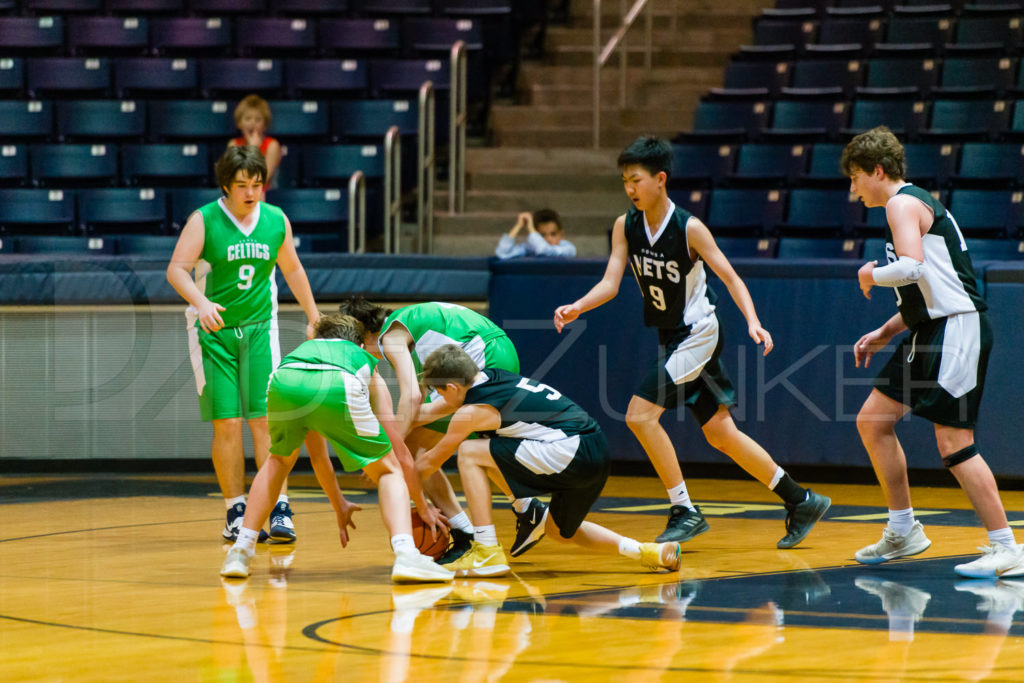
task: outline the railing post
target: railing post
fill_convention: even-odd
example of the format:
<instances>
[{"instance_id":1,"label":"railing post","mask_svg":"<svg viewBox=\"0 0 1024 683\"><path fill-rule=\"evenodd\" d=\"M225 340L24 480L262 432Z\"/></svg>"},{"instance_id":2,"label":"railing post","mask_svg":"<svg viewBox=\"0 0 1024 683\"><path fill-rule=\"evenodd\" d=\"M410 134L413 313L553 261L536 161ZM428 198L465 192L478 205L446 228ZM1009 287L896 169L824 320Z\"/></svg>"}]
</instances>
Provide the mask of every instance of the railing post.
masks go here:
<instances>
[{"instance_id":1,"label":"railing post","mask_svg":"<svg viewBox=\"0 0 1024 683\"><path fill-rule=\"evenodd\" d=\"M601 0L593 0L593 99L592 103L593 131L593 148L596 150L600 148L600 108L601 96L600 92L601 46L601 15Z\"/></svg>"},{"instance_id":2,"label":"railing post","mask_svg":"<svg viewBox=\"0 0 1024 683\"><path fill-rule=\"evenodd\" d=\"M365 176L362 171L356 170L350 178L348 185L348 253L366 253L366 210L365 201L366 197ZM356 244L356 237L358 233L358 248Z\"/></svg>"},{"instance_id":3,"label":"railing post","mask_svg":"<svg viewBox=\"0 0 1024 683\"><path fill-rule=\"evenodd\" d=\"M460 40L452 44L450 74L451 80L449 130L449 213L453 215L464 211L465 201L466 126L468 118L467 109L467 59L464 42Z\"/></svg>"},{"instance_id":4,"label":"railing post","mask_svg":"<svg viewBox=\"0 0 1024 683\"><path fill-rule=\"evenodd\" d=\"M623 34L619 48L619 100L620 108L625 108L627 100L626 93L628 62L628 48L627 44L628 34ZM620 15L625 16L627 12L627 0L620 0Z\"/></svg>"},{"instance_id":5,"label":"railing post","mask_svg":"<svg viewBox=\"0 0 1024 683\"><path fill-rule=\"evenodd\" d=\"M400 252L399 246L401 215L401 144L398 126L391 126L385 135L384 144L385 157L384 200L384 252L388 254ZM395 243L392 249L392 242L393 237Z\"/></svg>"},{"instance_id":6,"label":"railing post","mask_svg":"<svg viewBox=\"0 0 1024 683\"><path fill-rule=\"evenodd\" d=\"M418 235L417 248L420 253L431 253L433 236L435 164L435 93L432 81L427 81L422 84L419 93L418 131L417 212L417 225Z\"/></svg>"}]
</instances>

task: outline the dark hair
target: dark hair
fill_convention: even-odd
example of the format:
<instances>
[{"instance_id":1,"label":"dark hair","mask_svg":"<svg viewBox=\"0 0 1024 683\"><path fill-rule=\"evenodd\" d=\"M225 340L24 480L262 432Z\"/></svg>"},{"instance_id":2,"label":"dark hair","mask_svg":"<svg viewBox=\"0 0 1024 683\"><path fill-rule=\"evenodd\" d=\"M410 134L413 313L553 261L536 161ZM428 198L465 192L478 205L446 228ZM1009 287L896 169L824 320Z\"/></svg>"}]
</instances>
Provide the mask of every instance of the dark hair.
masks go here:
<instances>
[{"instance_id":1,"label":"dark hair","mask_svg":"<svg viewBox=\"0 0 1024 683\"><path fill-rule=\"evenodd\" d=\"M358 320L351 316L336 313L321 316L314 325L316 337L324 339L342 339L358 344L362 344L365 334L363 326Z\"/></svg>"},{"instance_id":2,"label":"dark hair","mask_svg":"<svg viewBox=\"0 0 1024 683\"><path fill-rule=\"evenodd\" d=\"M563 232L563 227L559 215L556 210L546 208L535 211L532 216L533 224L536 226L542 223L553 222L556 224L559 232Z\"/></svg>"},{"instance_id":3,"label":"dark hair","mask_svg":"<svg viewBox=\"0 0 1024 683\"><path fill-rule=\"evenodd\" d=\"M456 345L449 344L437 348L427 356L422 365L421 380L423 384L430 388L442 387L451 382L470 387L479 371L478 366L462 348Z\"/></svg>"},{"instance_id":4,"label":"dark hair","mask_svg":"<svg viewBox=\"0 0 1024 683\"><path fill-rule=\"evenodd\" d=\"M263 155L257 147L248 145L228 147L215 164L215 173L218 185L225 195L229 194L226 190L232 183L239 170L244 171L249 178L256 178L261 182L266 182L267 174L267 166Z\"/></svg>"},{"instance_id":5,"label":"dark hair","mask_svg":"<svg viewBox=\"0 0 1024 683\"><path fill-rule=\"evenodd\" d=\"M673 152L670 143L663 139L655 136L643 136L638 138L621 152L616 163L620 169L633 165L639 165L651 175L656 175L660 172L665 172L666 176L670 176L673 156Z\"/></svg>"},{"instance_id":6,"label":"dark hair","mask_svg":"<svg viewBox=\"0 0 1024 683\"><path fill-rule=\"evenodd\" d=\"M373 334L380 332L386 319L393 311L378 304L371 303L362 296L352 296L342 301L338 309L340 314L353 317L364 327L366 332Z\"/></svg>"},{"instance_id":7,"label":"dark hair","mask_svg":"<svg viewBox=\"0 0 1024 683\"><path fill-rule=\"evenodd\" d=\"M904 148L895 135L886 126L879 126L854 137L843 150L840 166L843 174L850 177L858 168L868 174L873 172L876 166L881 166L885 175L894 180L903 180L906 175L905 153Z\"/></svg>"}]
</instances>

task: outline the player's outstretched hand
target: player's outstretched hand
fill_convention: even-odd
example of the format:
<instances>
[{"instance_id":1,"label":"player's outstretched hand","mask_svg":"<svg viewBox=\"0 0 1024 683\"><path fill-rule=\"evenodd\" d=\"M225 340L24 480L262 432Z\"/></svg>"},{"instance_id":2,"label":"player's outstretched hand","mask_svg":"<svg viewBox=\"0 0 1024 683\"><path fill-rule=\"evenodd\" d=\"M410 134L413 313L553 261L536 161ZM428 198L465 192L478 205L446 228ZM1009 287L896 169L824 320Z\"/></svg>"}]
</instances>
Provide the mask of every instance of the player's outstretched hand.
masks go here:
<instances>
[{"instance_id":1,"label":"player's outstretched hand","mask_svg":"<svg viewBox=\"0 0 1024 683\"><path fill-rule=\"evenodd\" d=\"M764 343L763 355L766 356L773 350L773 341L770 333L758 324L749 326L748 333L753 340L758 344Z\"/></svg>"},{"instance_id":2,"label":"player's outstretched hand","mask_svg":"<svg viewBox=\"0 0 1024 683\"><path fill-rule=\"evenodd\" d=\"M877 261L869 261L862 266L858 272L858 279L861 290L866 299L871 299L870 289L875 286L875 284L872 272L877 265Z\"/></svg>"},{"instance_id":3,"label":"player's outstretched hand","mask_svg":"<svg viewBox=\"0 0 1024 683\"><path fill-rule=\"evenodd\" d=\"M890 338L883 334L879 328L862 336L854 346L855 366L859 368L863 365L864 369L868 367L872 356L887 345Z\"/></svg>"},{"instance_id":4,"label":"player's outstretched hand","mask_svg":"<svg viewBox=\"0 0 1024 683\"><path fill-rule=\"evenodd\" d=\"M438 536L438 531L442 526L446 528L450 527L447 517L443 514L438 509L427 503L425 510L417 506L417 511L430 535L431 540L436 540Z\"/></svg>"},{"instance_id":5,"label":"player's outstretched hand","mask_svg":"<svg viewBox=\"0 0 1024 683\"><path fill-rule=\"evenodd\" d=\"M360 506L343 498L341 502L340 508L337 513L337 521L339 532L339 536L342 547L346 547L349 541L348 526L355 530L356 526L352 518L354 512L362 510Z\"/></svg>"},{"instance_id":6,"label":"player's outstretched hand","mask_svg":"<svg viewBox=\"0 0 1024 683\"><path fill-rule=\"evenodd\" d=\"M557 332L560 333L565 325L575 320L579 317L580 313L579 309L573 304L560 306L555 310L553 321Z\"/></svg>"},{"instance_id":7,"label":"player's outstretched hand","mask_svg":"<svg viewBox=\"0 0 1024 683\"><path fill-rule=\"evenodd\" d=\"M227 310L222 306L208 300L198 306L198 319L202 330L208 333L218 331L224 327L224 322L218 312Z\"/></svg>"}]
</instances>

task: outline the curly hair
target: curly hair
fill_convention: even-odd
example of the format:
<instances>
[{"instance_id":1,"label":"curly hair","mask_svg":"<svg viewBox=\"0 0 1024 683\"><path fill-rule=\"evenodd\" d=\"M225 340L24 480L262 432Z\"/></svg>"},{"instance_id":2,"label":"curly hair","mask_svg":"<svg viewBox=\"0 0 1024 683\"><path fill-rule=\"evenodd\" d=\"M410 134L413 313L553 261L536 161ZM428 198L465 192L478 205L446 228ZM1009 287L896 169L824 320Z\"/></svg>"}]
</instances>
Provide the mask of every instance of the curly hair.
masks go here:
<instances>
[{"instance_id":1,"label":"curly hair","mask_svg":"<svg viewBox=\"0 0 1024 683\"><path fill-rule=\"evenodd\" d=\"M339 314L351 316L359 321L368 333L375 334L380 332L387 317L391 314L392 310L370 302L362 296L352 296L342 301L338 308Z\"/></svg>"},{"instance_id":2,"label":"curly hair","mask_svg":"<svg viewBox=\"0 0 1024 683\"><path fill-rule=\"evenodd\" d=\"M850 176L858 170L871 174L877 166L881 166L885 175L894 180L903 180L906 176L906 168L904 147L890 129L884 126L879 126L854 137L844 148L840 164L842 173L846 176Z\"/></svg>"}]
</instances>

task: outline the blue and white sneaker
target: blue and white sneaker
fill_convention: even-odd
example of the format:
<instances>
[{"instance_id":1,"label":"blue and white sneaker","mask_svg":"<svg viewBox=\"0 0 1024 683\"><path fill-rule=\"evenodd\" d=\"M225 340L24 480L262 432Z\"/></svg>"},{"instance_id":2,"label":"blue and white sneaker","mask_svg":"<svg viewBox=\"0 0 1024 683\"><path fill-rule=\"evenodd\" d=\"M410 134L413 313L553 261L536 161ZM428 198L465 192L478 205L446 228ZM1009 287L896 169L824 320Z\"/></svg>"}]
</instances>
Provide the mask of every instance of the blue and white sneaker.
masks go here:
<instances>
[{"instance_id":1,"label":"blue and white sneaker","mask_svg":"<svg viewBox=\"0 0 1024 683\"><path fill-rule=\"evenodd\" d=\"M242 526L246 507L244 502L236 504L227 510L225 527L222 531L222 538L226 541L233 541L237 540L238 533ZM261 529L259 533L258 542L263 543L267 541L268 536L265 530Z\"/></svg>"},{"instance_id":2,"label":"blue and white sneaker","mask_svg":"<svg viewBox=\"0 0 1024 683\"><path fill-rule=\"evenodd\" d=\"M279 501L275 506L270 515L270 539L277 542L287 543L296 541L296 535L292 519L292 511L288 502Z\"/></svg>"}]
</instances>

